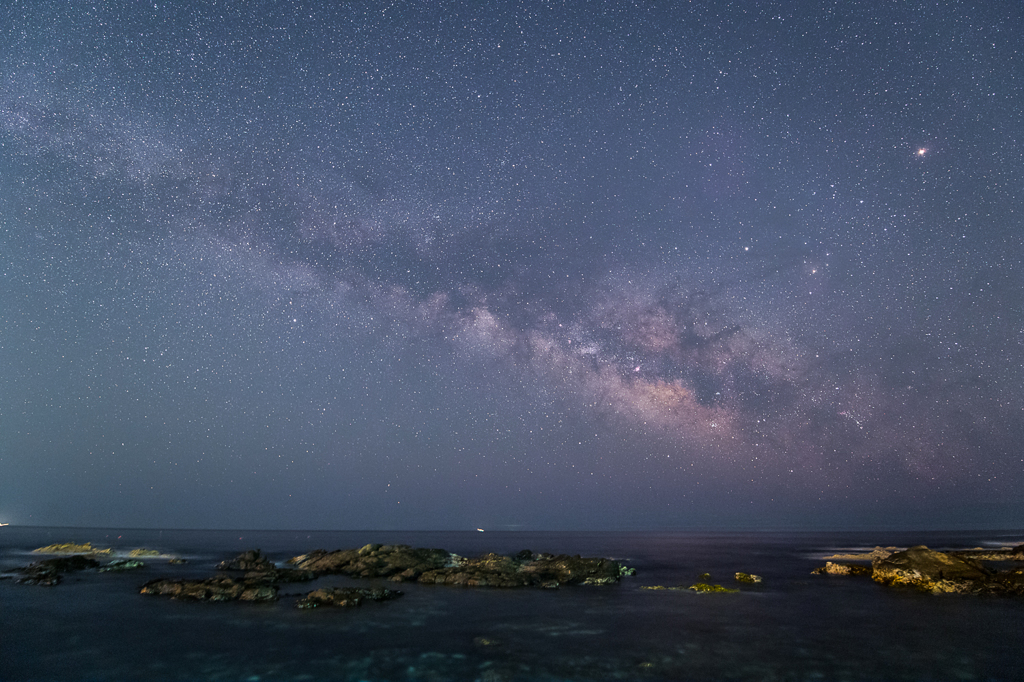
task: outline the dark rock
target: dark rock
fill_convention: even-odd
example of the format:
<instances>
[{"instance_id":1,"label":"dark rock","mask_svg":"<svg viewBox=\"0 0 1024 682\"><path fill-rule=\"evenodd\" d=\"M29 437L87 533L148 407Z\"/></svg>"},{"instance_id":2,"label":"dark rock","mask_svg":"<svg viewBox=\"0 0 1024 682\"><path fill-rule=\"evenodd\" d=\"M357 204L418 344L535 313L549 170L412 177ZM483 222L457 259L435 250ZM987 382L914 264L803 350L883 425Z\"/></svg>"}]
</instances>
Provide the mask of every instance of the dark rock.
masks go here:
<instances>
[{"instance_id":1,"label":"dark rock","mask_svg":"<svg viewBox=\"0 0 1024 682\"><path fill-rule=\"evenodd\" d=\"M241 580L229 577L217 577L203 580L171 580L161 579L148 582L140 590L141 594L169 596L173 599L220 602L221 601L272 601L277 599L278 586L259 581Z\"/></svg>"},{"instance_id":2,"label":"dark rock","mask_svg":"<svg viewBox=\"0 0 1024 682\"><path fill-rule=\"evenodd\" d=\"M61 557L35 562L18 570L20 576L17 580L18 583L35 585L52 586L59 584L63 573L95 568L100 565L98 561L88 556L80 555L74 555L66 557Z\"/></svg>"},{"instance_id":3,"label":"dark rock","mask_svg":"<svg viewBox=\"0 0 1024 682\"><path fill-rule=\"evenodd\" d=\"M387 578L396 582L417 581L421 583L483 587L556 587L563 584L607 585L617 582L621 576L631 574L631 570L612 560L565 555L535 554L527 549L511 557L490 553L474 559L462 557L440 549L413 548L406 545L383 545L371 544L358 549L331 551L318 550L289 559L297 568L321 574L340 574L368 578Z\"/></svg>"},{"instance_id":4,"label":"dark rock","mask_svg":"<svg viewBox=\"0 0 1024 682\"><path fill-rule=\"evenodd\" d=\"M246 572L244 578L248 581L256 581L264 583L281 583L304 582L314 580L318 575L312 571L297 569L281 569L275 568L268 570Z\"/></svg>"},{"instance_id":5,"label":"dark rock","mask_svg":"<svg viewBox=\"0 0 1024 682\"><path fill-rule=\"evenodd\" d=\"M261 554L260 549L256 549L245 552L230 560L224 561L217 565L217 570L254 571L264 571L273 570L275 567L271 561Z\"/></svg>"},{"instance_id":6,"label":"dark rock","mask_svg":"<svg viewBox=\"0 0 1024 682\"><path fill-rule=\"evenodd\" d=\"M398 598L403 592L381 588L372 589L327 587L310 592L307 596L296 603L296 607L307 609L323 606L346 607L360 606L363 600L376 601L384 601Z\"/></svg>"},{"instance_id":7,"label":"dark rock","mask_svg":"<svg viewBox=\"0 0 1024 682\"><path fill-rule=\"evenodd\" d=\"M412 548L407 545L385 545L371 544L359 549L341 550L330 552L316 550L289 560L296 568L313 571L318 574L343 574L355 577L378 578L391 578L396 581L415 581L425 572L451 566L456 559L446 550Z\"/></svg>"}]
</instances>

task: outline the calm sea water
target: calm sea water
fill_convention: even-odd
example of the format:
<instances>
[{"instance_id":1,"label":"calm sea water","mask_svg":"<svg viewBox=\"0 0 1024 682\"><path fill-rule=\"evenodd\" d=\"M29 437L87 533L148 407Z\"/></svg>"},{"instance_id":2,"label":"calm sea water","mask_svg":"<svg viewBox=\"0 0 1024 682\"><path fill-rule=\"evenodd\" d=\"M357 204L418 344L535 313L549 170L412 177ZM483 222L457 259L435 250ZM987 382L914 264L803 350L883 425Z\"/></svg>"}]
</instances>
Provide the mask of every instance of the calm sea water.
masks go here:
<instances>
[{"instance_id":1,"label":"calm sea water","mask_svg":"<svg viewBox=\"0 0 1024 682\"><path fill-rule=\"evenodd\" d=\"M925 544L937 549L1024 543L1024 532L822 534L640 533L287 532L79 529L7 527L0 529L0 571L38 560L29 550L55 542L88 542L124 550L145 546L189 559L184 567L153 559L138 572L115 574L88 571L68 575L59 587L26 586L0 580L0 680L615 680L1024 680L1024 599L927 595L911 590L885 589L866 580L810 576L823 555L846 549ZM139 585L158 576L208 577L217 562L257 547L277 562L310 550L358 547L371 542L439 547L470 557L488 551L510 553L522 550L614 557L637 569L637 575L611 587L568 587L557 590L490 590L402 584L403 598L352 609L297 610L292 596L325 585L396 585L328 576L312 584L285 585L277 603L186 603L138 594ZM641 589L643 585L689 585L704 571L728 587L736 570L763 575L764 585L727 596Z\"/></svg>"}]
</instances>

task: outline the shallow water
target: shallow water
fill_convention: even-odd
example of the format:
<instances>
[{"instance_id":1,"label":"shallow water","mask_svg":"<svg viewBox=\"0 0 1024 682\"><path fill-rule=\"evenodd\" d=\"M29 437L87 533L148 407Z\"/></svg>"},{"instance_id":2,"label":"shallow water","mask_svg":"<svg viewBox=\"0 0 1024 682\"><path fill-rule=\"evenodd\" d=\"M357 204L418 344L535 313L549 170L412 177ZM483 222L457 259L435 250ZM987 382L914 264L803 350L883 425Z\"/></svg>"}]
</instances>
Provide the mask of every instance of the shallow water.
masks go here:
<instances>
[{"instance_id":1,"label":"shallow water","mask_svg":"<svg viewBox=\"0 0 1024 682\"><path fill-rule=\"evenodd\" d=\"M1020 544L1024 533L823 533L638 533L286 532L4 528L0 529L0 571L40 559L31 549L56 542L87 542L123 551L143 546L190 559L185 566L170 566L165 559L147 559L145 569L128 573L74 572L57 587L26 586L0 580L0 680L613 680L1015 680L1024 672L1024 599L936 595L880 587L865 579L810 576L826 554L883 545L926 544L936 549ZM556 590L502 590L402 584L403 598L353 609L295 610L294 599L320 585L396 586L392 583L327 576L311 584L284 585L277 603L186 603L138 594L140 584L157 577L209 577L216 563L258 546L278 563L309 550L358 547L370 542L438 547L470 557L487 551L511 554L527 547L535 551L614 557L637 569L637 575L610 587L571 586ZM704 571L728 587L736 570L762 574L764 586L743 586L740 594L699 595L690 591L642 591L641 585L689 585Z\"/></svg>"}]
</instances>

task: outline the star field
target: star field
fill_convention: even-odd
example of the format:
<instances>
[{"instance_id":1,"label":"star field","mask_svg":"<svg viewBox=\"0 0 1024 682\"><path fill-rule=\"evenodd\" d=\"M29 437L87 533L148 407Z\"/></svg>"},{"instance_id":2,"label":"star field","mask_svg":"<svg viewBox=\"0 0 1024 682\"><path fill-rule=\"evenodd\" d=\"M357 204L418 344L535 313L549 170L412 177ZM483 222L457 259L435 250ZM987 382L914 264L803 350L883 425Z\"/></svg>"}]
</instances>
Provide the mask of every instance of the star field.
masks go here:
<instances>
[{"instance_id":1,"label":"star field","mask_svg":"<svg viewBox=\"0 0 1024 682\"><path fill-rule=\"evenodd\" d=\"M593 529L640 528L1016 527L1024 522L1018 491L1024 481L1024 304L1022 230L1024 64L1019 44L1024 14L1018 3L585 3L524 1L490 3L99 3L12 2L0 17L0 521L31 524L164 527Z\"/></svg>"}]
</instances>

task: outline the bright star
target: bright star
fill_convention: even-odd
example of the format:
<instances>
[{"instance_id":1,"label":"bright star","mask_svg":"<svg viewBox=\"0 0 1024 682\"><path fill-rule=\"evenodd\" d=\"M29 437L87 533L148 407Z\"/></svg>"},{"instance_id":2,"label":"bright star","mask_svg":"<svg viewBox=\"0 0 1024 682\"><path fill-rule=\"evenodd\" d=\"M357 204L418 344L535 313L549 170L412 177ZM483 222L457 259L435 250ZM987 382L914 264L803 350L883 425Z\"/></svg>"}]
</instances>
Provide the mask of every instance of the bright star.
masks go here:
<instances>
[{"instance_id":1,"label":"bright star","mask_svg":"<svg viewBox=\"0 0 1024 682\"><path fill-rule=\"evenodd\" d=\"M917 150L917 155L919 156L923 156L928 152L927 148L922 147Z\"/></svg>"}]
</instances>

